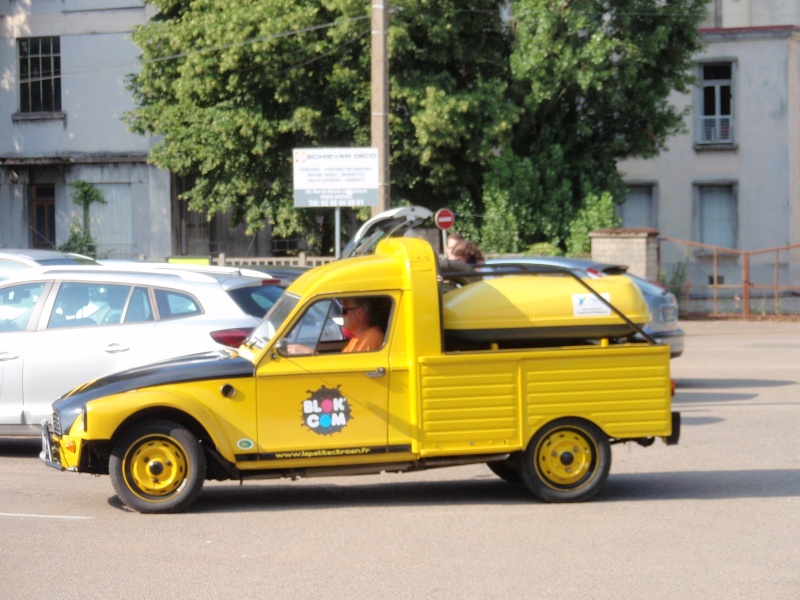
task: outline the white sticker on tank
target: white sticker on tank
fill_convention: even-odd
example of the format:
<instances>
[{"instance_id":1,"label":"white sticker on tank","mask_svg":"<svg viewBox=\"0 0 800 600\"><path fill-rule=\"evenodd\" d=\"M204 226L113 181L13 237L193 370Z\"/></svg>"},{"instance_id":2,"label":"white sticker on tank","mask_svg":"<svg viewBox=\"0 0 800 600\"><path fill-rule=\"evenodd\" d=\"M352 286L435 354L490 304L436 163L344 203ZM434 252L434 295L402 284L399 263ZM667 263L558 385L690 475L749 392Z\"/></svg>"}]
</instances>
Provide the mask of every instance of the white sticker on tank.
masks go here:
<instances>
[{"instance_id":1,"label":"white sticker on tank","mask_svg":"<svg viewBox=\"0 0 800 600\"><path fill-rule=\"evenodd\" d=\"M609 316L612 312L610 308L594 295L589 293L585 294L572 294L573 310L574 316ZM610 302L610 294L602 292L601 296L606 300Z\"/></svg>"}]
</instances>

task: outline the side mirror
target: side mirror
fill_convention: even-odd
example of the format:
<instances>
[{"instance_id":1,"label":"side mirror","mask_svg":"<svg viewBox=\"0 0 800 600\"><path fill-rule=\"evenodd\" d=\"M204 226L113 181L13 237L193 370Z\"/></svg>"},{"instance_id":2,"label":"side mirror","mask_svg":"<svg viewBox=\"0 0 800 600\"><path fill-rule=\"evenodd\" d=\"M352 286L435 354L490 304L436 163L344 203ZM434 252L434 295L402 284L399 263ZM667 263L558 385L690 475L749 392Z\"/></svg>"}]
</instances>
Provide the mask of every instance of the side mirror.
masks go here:
<instances>
[{"instance_id":1,"label":"side mirror","mask_svg":"<svg viewBox=\"0 0 800 600\"><path fill-rule=\"evenodd\" d=\"M279 355L284 357L288 356L288 343L286 338L281 338L275 343L274 349ZM273 359L275 356L273 353Z\"/></svg>"}]
</instances>

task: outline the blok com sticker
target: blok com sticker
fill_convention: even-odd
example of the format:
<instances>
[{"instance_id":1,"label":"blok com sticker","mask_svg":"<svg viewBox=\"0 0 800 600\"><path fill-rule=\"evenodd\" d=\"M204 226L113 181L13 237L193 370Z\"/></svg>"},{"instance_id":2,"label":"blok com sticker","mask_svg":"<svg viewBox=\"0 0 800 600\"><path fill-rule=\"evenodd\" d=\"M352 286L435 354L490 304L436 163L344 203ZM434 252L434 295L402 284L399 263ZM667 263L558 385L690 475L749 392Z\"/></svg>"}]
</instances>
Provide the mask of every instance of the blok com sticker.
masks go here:
<instances>
[{"instance_id":1,"label":"blok com sticker","mask_svg":"<svg viewBox=\"0 0 800 600\"><path fill-rule=\"evenodd\" d=\"M331 435L342 430L352 418L349 401L341 394L340 389L323 387L316 391L309 391L310 397L302 401L303 425L315 433L321 435Z\"/></svg>"}]
</instances>

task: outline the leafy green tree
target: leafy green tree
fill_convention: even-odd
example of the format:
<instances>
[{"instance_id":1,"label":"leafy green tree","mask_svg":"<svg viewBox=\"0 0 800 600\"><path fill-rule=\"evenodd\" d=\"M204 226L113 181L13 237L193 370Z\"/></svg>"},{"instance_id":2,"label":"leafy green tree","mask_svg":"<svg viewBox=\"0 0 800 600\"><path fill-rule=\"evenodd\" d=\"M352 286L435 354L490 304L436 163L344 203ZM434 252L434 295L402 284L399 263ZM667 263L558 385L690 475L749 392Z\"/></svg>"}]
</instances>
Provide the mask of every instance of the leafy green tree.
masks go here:
<instances>
[{"instance_id":1,"label":"leafy green tree","mask_svg":"<svg viewBox=\"0 0 800 600\"><path fill-rule=\"evenodd\" d=\"M591 243L589 232L618 225L619 221L615 211L615 205L612 196L608 191L598 195L594 194L586 197L583 204L578 210L576 216L570 224L570 234L566 241L567 254L575 256L588 255L591 250Z\"/></svg>"},{"instance_id":2,"label":"leafy green tree","mask_svg":"<svg viewBox=\"0 0 800 600\"><path fill-rule=\"evenodd\" d=\"M684 129L684 112L668 102L672 90L686 92L692 81L692 56L701 46L697 28L707 9L705 0L568 0L515 0L510 3L516 37L510 61L512 74L511 99L522 109L511 140L494 169L498 175L489 190L515 190L504 199L492 193L484 194L484 214L499 211L519 215L518 234L506 247L517 246L517 238L531 242L546 241L579 253L584 243L571 237L585 236L582 223L604 228L615 224L615 215L607 196L620 203L626 195L616 161L629 157L652 157L665 148L668 137ZM500 251L503 224L487 220L481 230L488 250ZM517 180L520 169L530 174L522 184Z\"/></svg>"},{"instance_id":3,"label":"leafy green tree","mask_svg":"<svg viewBox=\"0 0 800 600\"><path fill-rule=\"evenodd\" d=\"M194 175L197 184L184 195L191 209L211 214L232 209L235 222L246 222L252 232L270 221L277 236L303 232L312 243L320 240L317 222L332 212L293 208L291 150L298 147L370 146L370 4L363 0L150 0L160 11L159 16L134 31L133 39L142 49L142 70L129 81L138 107L126 117L133 131L163 135L149 157L154 164L182 175ZM507 83L509 43L499 15L500 0L473 0L467 9L460 0L406 0L393 4L390 29L391 81L392 194L395 204L417 203L435 207L448 205L453 194L465 191L478 201L481 193L481 174L500 132L511 128L504 96Z\"/></svg>"},{"instance_id":4,"label":"leafy green tree","mask_svg":"<svg viewBox=\"0 0 800 600\"><path fill-rule=\"evenodd\" d=\"M605 197L618 201L625 195L615 161L630 156L652 156L665 146L668 136L681 129L682 115L666 100L671 90L684 90L690 82L690 59L699 47L697 25L704 12L704 0L396 0L391 3L389 42L391 173L391 203L455 208L459 229L490 251L520 251L539 241L566 248L572 224L585 222L583 206ZM210 215L231 210L235 222L245 222L252 232L270 222L277 236L302 232L312 244L319 244L330 211L292 208L292 148L370 146L370 2L358 0L146 0L159 9L159 16L134 31L134 40L142 50L142 69L129 80L138 107L126 117L133 131L162 135L149 159L158 166L195 179L196 185L184 195L191 209Z\"/></svg>"},{"instance_id":5,"label":"leafy green tree","mask_svg":"<svg viewBox=\"0 0 800 600\"><path fill-rule=\"evenodd\" d=\"M66 243L61 245L59 249L66 252L75 252L92 256L96 256L96 243L91 234L90 223L90 207L92 203L106 204L106 200L98 188L86 180L77 180L69 185L75 189L72 195L73 202L82 208L82 223L75 217L70 227L70 234Z\"/></svg>"}]
</instances>

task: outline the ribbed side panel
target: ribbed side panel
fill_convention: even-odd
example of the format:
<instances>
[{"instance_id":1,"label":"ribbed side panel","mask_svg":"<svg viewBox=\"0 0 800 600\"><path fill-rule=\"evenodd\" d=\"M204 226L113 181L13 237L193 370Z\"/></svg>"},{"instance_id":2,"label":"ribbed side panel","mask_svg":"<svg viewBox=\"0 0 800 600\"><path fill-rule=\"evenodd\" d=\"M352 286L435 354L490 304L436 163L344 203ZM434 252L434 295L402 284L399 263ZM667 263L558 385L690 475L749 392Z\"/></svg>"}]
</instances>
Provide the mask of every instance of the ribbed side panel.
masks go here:
<instances>
[{"instance_id":1,"label":"ribbed side panel","mask_svg":"<svg viewBox=\"0 0 800 600\"><path fill-rule=\"evenodd\" d=\"M525 393L527 428L532 431L546 421L566 415L584 417L598 424L609 435L615 437L645 437L669 434L671 429L671 415L668 359L661 354L651 353L630 353L624 356L616 356L611 353L596 352L594 357L587 353L580 357L541 357L523 362L523 377Z\"/></svg>"},{"instance_id":2,"label":"ribbed side panel","mask_svg":"<svg viewBox=\"0 0 800 600\"><path fill-rule=\"evenodd\" d=\"M596 424L611 437L626 438L665 436L671 434L671 402L668 348L636 345L527 351L523 353L492 353L449 355L422 358L419 362L420 414L419 434L423 456L459 452L468 453L513 451L524 448L534 433L546 422L563 417L583 418Z\"/></svg>"},{"instance_id":3,"label":"ribbed side panel","mask_svg":"<svg viewBox=\"0 0 800 600\"><path fill-rule=\"evenodd\" d=\"M502 451L506 448L517 446L520 435L518 361L490 362L463 359L424 363L420 366L422 450L460 450L468 453L486 451Z\"/></svg>"}]
</instances>

